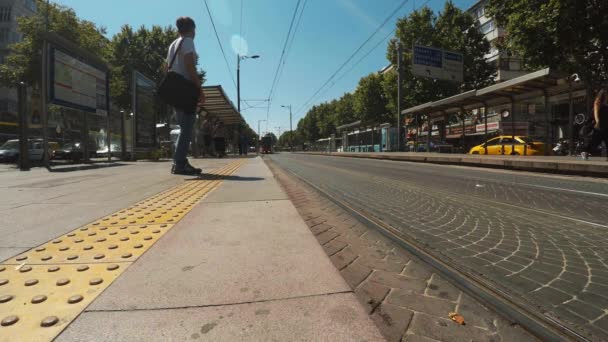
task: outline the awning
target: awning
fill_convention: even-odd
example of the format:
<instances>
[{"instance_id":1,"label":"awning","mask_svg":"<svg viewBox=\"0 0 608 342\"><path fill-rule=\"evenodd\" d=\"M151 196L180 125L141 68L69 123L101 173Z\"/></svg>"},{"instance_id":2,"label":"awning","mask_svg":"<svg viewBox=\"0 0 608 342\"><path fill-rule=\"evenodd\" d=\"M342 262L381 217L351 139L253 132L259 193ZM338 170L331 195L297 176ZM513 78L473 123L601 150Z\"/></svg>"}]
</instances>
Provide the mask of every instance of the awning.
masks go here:
<instances>
[{"instance_id":1,"label":"awning","mask_svg":"<svg viewBox=\"0 0 608 342\"><path fill-rule=\"evenodd\" d=\"M209 114L216 117L226 125L230 125L243 123L244 121L242 117L233 104L226 95L221 85L214 86L203 86L203 92L205 96L205 102L202 109Z\"/></svg>"},{"instance_id":2,"label":"awning","mask_svg":"<svg viewBox=\"0 0 608 342\"><path fill-rule=\"evenodd\" d=\"M497 105L510 103L516 97L526 97L527 93L533 95L539 92L545 91L550 95L554 94L565 93L569 91L565 75L546 68L532 73L528 74L478 90L473 90L437 101L427 103L404 110L402 114L406 115L415 113L426 114L432 117L436 117L445 113L460 111L463 108L474 106L482 106L485 104ZM573 90L585 87L582 83L577 83L573 85Z\"/></svg>"}]
</instances>

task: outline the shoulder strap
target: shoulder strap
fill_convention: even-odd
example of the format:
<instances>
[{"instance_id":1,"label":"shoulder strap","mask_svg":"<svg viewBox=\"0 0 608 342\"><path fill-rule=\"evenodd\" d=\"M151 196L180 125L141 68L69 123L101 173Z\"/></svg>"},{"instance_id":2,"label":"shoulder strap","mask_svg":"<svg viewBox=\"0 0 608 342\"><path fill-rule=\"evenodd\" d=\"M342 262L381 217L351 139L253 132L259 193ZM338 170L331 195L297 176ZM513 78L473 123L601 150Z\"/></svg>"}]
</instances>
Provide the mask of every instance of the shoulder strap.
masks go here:
<instances>
[{"instance_id":1,"label":"shoulder strap","mask_svg":"<svg viewBox=\"0 0 608 342\"><path fill-rule=\"evenodd\" d=\"M171 61L168 67L168 70L171 70L172 67L179 52L179 51L181 48L184 38L182 38L179 43L177 48Z\"/></svg>"}]
</instances>

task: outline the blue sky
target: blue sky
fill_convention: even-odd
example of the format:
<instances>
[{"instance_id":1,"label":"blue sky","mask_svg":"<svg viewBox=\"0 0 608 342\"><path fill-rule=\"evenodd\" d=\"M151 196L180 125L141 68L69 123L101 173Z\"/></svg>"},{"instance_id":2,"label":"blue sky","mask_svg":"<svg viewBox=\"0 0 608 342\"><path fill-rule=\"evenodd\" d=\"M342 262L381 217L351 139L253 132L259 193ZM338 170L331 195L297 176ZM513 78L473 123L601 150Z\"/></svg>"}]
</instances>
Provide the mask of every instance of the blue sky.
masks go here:
<instances>
[{"instance_id":1,"label":"blue sky","mask_svg":"<svg viewBox=\"0 0 608 342\"><path fill-rule=\"evenodd\" d=\"M229 63L232 75L228 71L205 7L204 0L178 0L170 1L148 0L56 0L52 1L73 8L79 16L107 28L109 36L119 31L122 25L129 24L135 27L157 25L173 25L177 16L190 16L197 22L197 35L195 43L200 56L201 67L207 71L207 85L221 84L236 105L236 90L232 76L236 76L236 54L239 49L245 54L260 54L260 59L243 61L241 65L241 98L248 101L242 103L242 114L252 128L257 130L258 120L265 120L268 116L270 122L261 124L262 131L268 130L278 134L279 126L283 132L289 129L289 112L280 106L292 104L294 112L293 124L295 129L298 121L312 105L339 97L343 94L354 90L360 78L386 66L386 43L382 44L328 90L320 93L310 105L302 107L320 87L378 26L401 4L401 0L308 0L293 44L286 59L284 70L274 93L271 109L267 111L267 102L250 101L268 98L289 26L297 0L207 0ZM407 15L414 7L423 4L423 0L410 0L392 20L371 40L344 70L350 70L353 64L369 51L393 29L397 18ZM443 7L445 0L429 0L428 5L436 10ZM454 0L459 7L468 8L476 0ZM243 11L241 26L241 3Z\"/></svg>"}]
</instances>

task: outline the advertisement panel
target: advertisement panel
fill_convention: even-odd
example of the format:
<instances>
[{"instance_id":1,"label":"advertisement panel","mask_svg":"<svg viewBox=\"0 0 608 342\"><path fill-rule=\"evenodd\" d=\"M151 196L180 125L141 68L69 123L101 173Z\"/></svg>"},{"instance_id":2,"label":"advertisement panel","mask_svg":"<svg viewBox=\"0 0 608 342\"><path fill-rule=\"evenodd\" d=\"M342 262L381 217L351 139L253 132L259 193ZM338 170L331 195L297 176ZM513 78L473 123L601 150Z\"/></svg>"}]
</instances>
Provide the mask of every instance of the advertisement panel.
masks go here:
<instances>
[{"instance_id":1,"label":"advertisement panel","mask_svg":"<svg viewBox=\"0 0 608 342\"><path fill-rule=\"evenodd\" d=\"M50 102L58 105L101 115L107 115L109 106L109 96L108 73L104 70L93 65L76 56L52 46L50 50Z\"/></svg>"},{"instance_id":2,"label":"advertisement panel","mask_svg":"<svg viewBox=\"0 0 608 342\"><path fill-rule=\"evenodd\" d=\"M134 149L139 150L144 149L148 150L156 147L156 124L155 97L156 83L135 70L133 74L133 89L134 125L133 129L134 133Z\"/></svg>"}]
</instances>

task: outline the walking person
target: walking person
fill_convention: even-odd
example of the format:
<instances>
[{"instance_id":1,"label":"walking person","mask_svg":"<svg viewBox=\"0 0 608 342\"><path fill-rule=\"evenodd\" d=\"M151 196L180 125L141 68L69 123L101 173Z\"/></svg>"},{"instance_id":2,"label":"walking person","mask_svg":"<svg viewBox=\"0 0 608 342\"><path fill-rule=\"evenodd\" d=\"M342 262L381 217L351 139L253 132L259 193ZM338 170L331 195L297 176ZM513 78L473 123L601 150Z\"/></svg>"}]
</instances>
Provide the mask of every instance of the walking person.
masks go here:
<instances>
[{"instance_id":1,"label":"walking person","mask_svg":"<svg viewBox=\"0 0 608 342\"><path fill-rule=\"evenodd\" d=\"M204 96L202 90L202 83L196 69L198 58L194 44L196 26L194 20L188 17L181 17L177 19L176 24L180 37L170 45L167 57L167 71L172 71L179 74L196 85L199 89L200 94L199 105L204 104ZM191 166L187 158L188 151L191 143L194 125L196 118L196 112L186 112L176 108L176 115L180 130L174 155L174 161L171 173L181 175L193 175L200 174L203 170Z\"/></svg>"},{"instance_id":2,"label":"walking person","mask_svg":"<svg viewBox=\"0 0 608 342\"><path fill-rule=\"evenodd\" d=\"M587 145L585 150L582 154L583 159L588 160L591 151L595 149L603 142L608 149L608 91L605 89L601 89L598 93L595 100L593 108L594 118L595 123L592 137Z\"/></svg>"}]
</instances>

